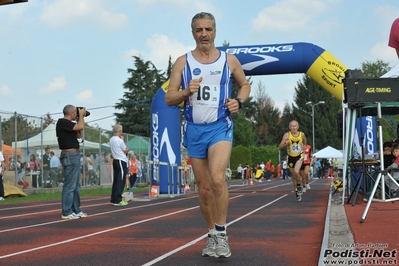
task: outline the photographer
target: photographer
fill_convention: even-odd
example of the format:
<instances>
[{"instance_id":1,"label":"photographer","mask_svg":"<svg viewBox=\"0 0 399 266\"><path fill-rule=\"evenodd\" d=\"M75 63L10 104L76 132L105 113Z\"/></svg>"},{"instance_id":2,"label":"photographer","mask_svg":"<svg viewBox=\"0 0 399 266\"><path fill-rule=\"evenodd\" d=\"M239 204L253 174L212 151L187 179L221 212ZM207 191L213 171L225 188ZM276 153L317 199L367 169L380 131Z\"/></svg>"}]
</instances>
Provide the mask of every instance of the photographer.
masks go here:
<instances>
[{"instance_id":1,"label":"photographer","mask_svg":"<svg viewBox=\"0 0 399 266\"><path fill-rule=\"evenodd\" d=\"M82 131L84 128L84 117L88 115L85 108L81 107L77 108L72 105L66 105L63 110L64 117L58 120L56 126L56 131L59 147L61 151L60 159L63 169L63 176L64 182L62 192L62 214L61 218L65 220L77 219L88 216L87 214L81 211L80 206L80 155L78 138L82 138Z\"/></svg>"}]
</instances>

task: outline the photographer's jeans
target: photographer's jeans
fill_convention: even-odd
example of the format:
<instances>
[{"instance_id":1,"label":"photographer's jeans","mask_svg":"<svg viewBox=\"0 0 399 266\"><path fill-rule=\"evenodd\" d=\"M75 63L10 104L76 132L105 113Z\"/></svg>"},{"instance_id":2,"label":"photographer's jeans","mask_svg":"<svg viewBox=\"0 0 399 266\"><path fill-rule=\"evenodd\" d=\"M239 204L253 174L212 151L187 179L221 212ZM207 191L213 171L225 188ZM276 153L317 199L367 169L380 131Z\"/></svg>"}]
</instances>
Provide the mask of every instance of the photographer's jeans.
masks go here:
<instances>
[{"instance_id":1,"label":"photographer's jeans","mask_svg":"<svg viewBox=\"0 0 399 266\"><path fill-rule=\"evenodd\" d=\"M62 191L62 215L65 216L69 215L73 213L79 213L80 211L80 175L80 153L75 151L69 151L67 152L61 152L60 159L61 163L63 167L63 175L64 181Z\"/></svg>"}]
</instances>

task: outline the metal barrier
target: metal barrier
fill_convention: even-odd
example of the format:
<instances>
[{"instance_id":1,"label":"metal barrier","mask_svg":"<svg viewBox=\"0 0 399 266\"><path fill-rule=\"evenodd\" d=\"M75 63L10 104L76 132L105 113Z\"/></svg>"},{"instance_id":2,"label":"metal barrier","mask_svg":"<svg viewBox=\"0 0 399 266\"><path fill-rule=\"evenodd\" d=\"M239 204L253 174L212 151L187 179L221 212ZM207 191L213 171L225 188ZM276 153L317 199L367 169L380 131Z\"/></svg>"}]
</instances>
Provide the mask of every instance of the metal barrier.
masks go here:
<instances>
[{"instance_id":1,"label":"metal barrier","mask_svg":"<svg viewBox=\"0 0 399 266\"><path fill-rule=\"evenodd\" d=\"M100 173L100 185L112 185L113 179L113 167L111 163L101 163L100 168L99 175Z\"/></svg>"},{"instance_id":2,"label":"metal barrier","mask_svg":"<svg viewBox=\"0 0 399 266\"><path fill-rule=\"evenodd\" d=\"M191 168L186 169L183 167L176 164L169 164L168 162L164 162L156 160L148 160L147 175L150 179L149 193L149 197L160 197L164 196L171 197L178 196L183 193L188 192L185 188L187 183L191 184L191 181L194 180ZM167 167L167 174L166 181L161 181L160 176L160 167L162 166ZM160 187L162 182L166 182L167 189L167 193L160 193ZM152 192L153 188L152 181L156 179L156 186L158 186L158 194L154 195Z\"/></svg>"}]
</instances>

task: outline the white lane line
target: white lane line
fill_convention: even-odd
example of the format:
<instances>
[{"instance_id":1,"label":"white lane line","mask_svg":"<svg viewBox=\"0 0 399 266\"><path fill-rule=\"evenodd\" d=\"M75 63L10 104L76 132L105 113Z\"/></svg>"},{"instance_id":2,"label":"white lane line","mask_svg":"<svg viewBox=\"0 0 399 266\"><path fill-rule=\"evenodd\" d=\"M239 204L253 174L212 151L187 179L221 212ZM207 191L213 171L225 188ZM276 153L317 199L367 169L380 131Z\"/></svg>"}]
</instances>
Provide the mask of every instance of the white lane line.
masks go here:
<instances>
[{"instance_id":1,"label":"white lane line","mask_svg":"<svg viewBox=\"0 0 399 266\"><path fill-rule=\"evenodd\" d=\"M0 211L15 210L20 209L24 209L36 207L48 206L55 205L60 205L61 202L61 199L59 199L60 201L58 202L43 204L35 204L24 206L14 206L6 208L1 208ZM88 201L92 201L101 200L109 198L110 197L103 197L99 198L89 199L81 200L81 203L88 202Z\"/></svg>"},{"instance_id":2,"label":"white lane line","mask_svg":"<svg viewBox=\"0 0 399 266\"><path fill-rule=\"evenodd\" d=\"M196 198L197 196L193 197L190 197L177 199L169 201L161 202L132 207L125 207L119 208L115 210L94 214L90 214L88 218L81 218L84 219L88 219L91 217L95 216L104 215L117 212L125 211L128 209L137 209L146 207L153 206L170 203L175 203L173 202ZM56 220L58 221L54 221L43 223L25 226L13 228L2 230L0 230L0 233L4 233L7 232L20 230L37 227L53 224L63 222L70 222L70 220ZM36 214L38 214L37 211Z\"/></svg>"},{"instance_id":3,"label":"white lane line","mask_svg":"<svg viewBox=\"0 0 399 266\"><path fill-rule=\"evenodd\" d=\"M286 186L287 185L291 185L291 183L284 183L286 184L281 184L270 187L269 187L262 189L263 191L268 190L279 187Z\"/></svg>"},{"instance_id":4,"label":"white lane line","mask_svg":"<svg viewBox=\"0 0 399 266\"><path fill-rule=\"evenodd\" d=\"M51 247L68 243L82 239L101 234L106 233L117 230L136 225L155 220L170 216L195 209L199 208L199 206L195 206L189 208L162 215L150 218L132 223L117 227L108 229L74 238L42 246L26 250L21 251L0 256L0 259L2 259L18 255L35 251ZM244 195L239 195L235 196L230 199L237 198L242 196ZM163 203L159 203L157 204L152 204L155 205L161 204ZM140 208L142 207L144 206L140 206ZM61 221L59 222L63 222L65 221ZM126 210L126 208L123 209Z\"/></svg>"},{"instance_id":5,"label":"white lane line","mask_svg":"<svg viewBox=\"0 0 399 266\"><path fill-rule=\"evenodd\" d=\"M36 215L39 213L41 214L48 213L56 212L60 212L61 211L58 207L58 209L56 209L45 211L36 212L21 214L8 216L2 217L0 217L0 220L2 220L14 218L27 216ZM101 204L96 204L81 206L84 207L92 207L104 205L108 205L110 203L99 203ZM59 206L59 203L58 204Z\"/></svg>"},{"instance_id":6,"label":"white lane line","mask_svg":"<svg viewBox=\"0 0 399 266\"><path fill-rule=\"evenodd\" d=\"M142 265L145 266L149 266L159 262L168 257L190 246L195 244L200 241L206 237L207 237L207 234L205 234L200 237L196 239L195 239L190 242L171 251L167 253L166 253L159 257L151 261L144 264ZM286 194L282 196L258 208L226 224L229 226L241 220L258 211L280 200L288 195L289 194Z\"/></svg>"},{"instance_id":7,"label":"white lane line","mask_svg":"<svg viewBox=\"0 0 399 266\"><path fill-rule=\"evenodd\" d=\"M199 208L199 206L189 208L185 209L162 215L143 220L132 223L117 227L104 230L74 238L69 239L62 241L34 248L21 251L0 256L0 259L11 257L18 255L35 251L64 244L79 240L93 236L99 235L101 234L110 232L128 227L139 224L159 219L173 215L188 211Z\"/></svg>"}]
</instances>

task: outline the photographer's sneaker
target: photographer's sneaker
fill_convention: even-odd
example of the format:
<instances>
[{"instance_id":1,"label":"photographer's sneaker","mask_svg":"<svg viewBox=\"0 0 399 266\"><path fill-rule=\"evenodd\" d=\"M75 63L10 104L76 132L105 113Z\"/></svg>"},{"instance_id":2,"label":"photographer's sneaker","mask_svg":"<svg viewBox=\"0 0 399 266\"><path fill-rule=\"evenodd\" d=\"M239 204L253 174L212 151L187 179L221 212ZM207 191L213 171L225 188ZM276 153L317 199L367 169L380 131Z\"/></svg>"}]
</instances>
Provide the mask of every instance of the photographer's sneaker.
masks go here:
<instances>
[{"instance_id":1,"label":"photographer's sneaker","mask_svg":"<svg viewBox=\"0 0 399 266\"><path fill-rule=\"evenodd\" d=\"M81 211L81 212L74 214L77 216L81 218L89 217L88 216L88 214Z\"/></svg>"},{"instance_id":2,"label":"photographer's sneaker","mask_svg":"<svg viewBox=\"0 0 399 266\"><path fill-rule=\"evenodd\" d=\"M228 238L226 234L224 233L218 233L216 236L216 246L215 253L216 257L221 258L227 258L231 256L231 253L228 242Z\"/></svg>"},{"instance_id":3,"label":"photographer's sneaker","mask_svg":"<svg viewBox=\"0 0 399 266\"><path fill-rule=\"evenodd\" d=\"M205 257L215 257L216 241L216 235L214 235L208 234L207 243L203 250L202 251L202 256Z\"/></svg>"},{"instance_id":4,"label":"photographer's sneaker","mask_svg":"<svg viewBox=\"0 0 399 266\"><path fill-rule=\"evenodd\" d=\"M81 217L76 215L75 213L71 213L70 215L64 216L62 214L61 218L64 220L69 220L80 219Z\"/></svg>"}]
</instances>

